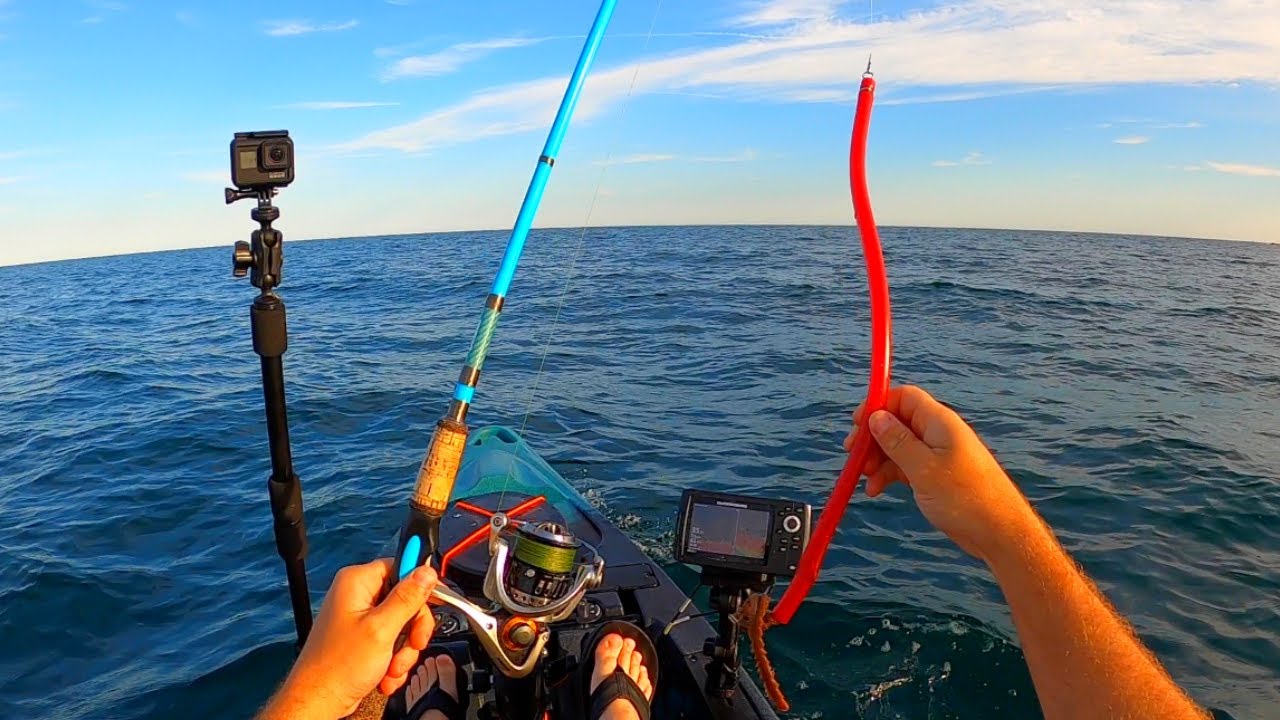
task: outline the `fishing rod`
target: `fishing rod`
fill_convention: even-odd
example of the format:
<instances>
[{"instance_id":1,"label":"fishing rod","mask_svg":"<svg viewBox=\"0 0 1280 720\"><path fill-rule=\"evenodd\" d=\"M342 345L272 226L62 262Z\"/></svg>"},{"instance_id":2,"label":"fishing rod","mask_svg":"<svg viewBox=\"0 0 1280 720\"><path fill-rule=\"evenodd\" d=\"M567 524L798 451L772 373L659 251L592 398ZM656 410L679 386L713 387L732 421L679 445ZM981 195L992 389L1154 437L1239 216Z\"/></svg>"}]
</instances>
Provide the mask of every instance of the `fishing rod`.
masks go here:
<instances>
[{"instance_id":1,"label":"fishing rod","mask_svg":"<svg viewBox=\"0 0 1280 720\"><path fill-rule=\"evenodd\" d=\"M889 388L892 347L892 325L888 281L878 230L874 219L866 176L866 147L876 85L869 58L859 91L850 145L850 184L852 199L866 267L871 311L871 367L863 418L885 407ZM770 614L769 624L787 624L818 578L825 554L854 491L863 468L875 444L864 421L858 427L850 454L821 513L792 581Z\"/></svg>"},{"instance_id":2,"label":"fishing rod","mask_svg":"<svg viewBox=\"0 0 1280 720\"><path fill-rule=\"evenodd\" d=\"M438 421L408 504L408 514L399 538L397 578L403 578L416 567L428 563L439 546L439 527L452 491L469 431L465 421L511 283L550 174L581 92L585 78L598 50L615 7L617 0L602 0L570 79L520 208L507 245L447 411Z\"/></svg>"}]
</instances>

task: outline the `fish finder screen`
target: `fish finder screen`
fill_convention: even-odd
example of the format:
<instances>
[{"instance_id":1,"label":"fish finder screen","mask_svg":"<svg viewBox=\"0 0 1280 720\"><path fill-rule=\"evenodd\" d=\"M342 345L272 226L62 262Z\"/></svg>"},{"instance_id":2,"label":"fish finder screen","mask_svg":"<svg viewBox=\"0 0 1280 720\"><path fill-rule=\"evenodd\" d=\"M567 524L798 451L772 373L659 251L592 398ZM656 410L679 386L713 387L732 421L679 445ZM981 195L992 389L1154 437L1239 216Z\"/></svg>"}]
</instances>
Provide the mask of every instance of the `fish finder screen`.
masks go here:
<instances>
[{"instance_id":1,"label":"fish finder screen","mask_svg":"<svg viewBox=\"0 0 1280 720\"><path fill-rule=\"evenodd\" d=\"M770 513L765 511L721 505L713 505L697 503L692 506L686 542L688 552L741 557L755 559L764 559L767 547Z\"/></svg>"}]
</instances>

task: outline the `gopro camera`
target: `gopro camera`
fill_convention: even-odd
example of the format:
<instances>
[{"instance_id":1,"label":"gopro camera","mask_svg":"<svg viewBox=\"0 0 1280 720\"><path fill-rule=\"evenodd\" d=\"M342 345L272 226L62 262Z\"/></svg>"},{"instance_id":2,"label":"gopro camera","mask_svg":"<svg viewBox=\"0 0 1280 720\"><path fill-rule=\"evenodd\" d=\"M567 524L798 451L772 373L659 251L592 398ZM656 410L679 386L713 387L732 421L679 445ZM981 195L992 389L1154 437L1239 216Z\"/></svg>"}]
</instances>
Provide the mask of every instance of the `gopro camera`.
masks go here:
<instances>
[{"instance_id":1,"label":"gopro camera","mask_svg":"<svg viewBox=\"0 0 1280 720\"><path fill-rule=\"evenodd\" d=\"M232 183L240 190L255 192L266 191L287 186L294 180L294 145L286 130L236 133L230 147Z\"/></svg>"},{"instance_id":2,"label":"gopro camera","mask_svg":"<svg viewBox=\"0 0 1280 720\"><path fill-rule=\"evenodd\" d=\"M743 571L778 577L792 577L810 537L811 509L809 505L792 501L687 489L682 495L675 536L675 557L677 561L720 570Z\"/></svg>"}]
</instances>

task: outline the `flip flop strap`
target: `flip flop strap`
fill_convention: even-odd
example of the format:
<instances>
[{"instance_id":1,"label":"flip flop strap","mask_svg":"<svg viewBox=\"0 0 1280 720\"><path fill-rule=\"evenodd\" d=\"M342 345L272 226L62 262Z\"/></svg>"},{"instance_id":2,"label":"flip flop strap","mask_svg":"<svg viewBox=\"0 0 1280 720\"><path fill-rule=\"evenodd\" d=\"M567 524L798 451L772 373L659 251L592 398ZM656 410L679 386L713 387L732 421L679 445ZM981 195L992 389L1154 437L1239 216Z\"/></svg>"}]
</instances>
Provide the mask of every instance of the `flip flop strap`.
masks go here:
<instances>
[{"instance_id":1,"label":"flip flop strap","mask_svg":"<svg viewBox=\"0 0 1280 720\"><path fill-rule=\"evenodd\" d=\"M650 703L638 685L622 669L616 669L612 674L604 679L591 695L590 702L590 719L597 720L602 717L607 707L613 702L621 698L628 700L635 708L641 720L650 720Z\"/></svg>"},{"instance_id":2,"label":"flip flop strap","mask_svg":"<svg viewBox=\"0 0 1280 720\"><path fill-rule=\"evenodd\" d=\"M448 720L465 720L464 708L453 696L443 690L438 683L433 685L427 693L412 710L413 717L422 718L430 710L440 710Z\"/></svg>"}]
</instances>

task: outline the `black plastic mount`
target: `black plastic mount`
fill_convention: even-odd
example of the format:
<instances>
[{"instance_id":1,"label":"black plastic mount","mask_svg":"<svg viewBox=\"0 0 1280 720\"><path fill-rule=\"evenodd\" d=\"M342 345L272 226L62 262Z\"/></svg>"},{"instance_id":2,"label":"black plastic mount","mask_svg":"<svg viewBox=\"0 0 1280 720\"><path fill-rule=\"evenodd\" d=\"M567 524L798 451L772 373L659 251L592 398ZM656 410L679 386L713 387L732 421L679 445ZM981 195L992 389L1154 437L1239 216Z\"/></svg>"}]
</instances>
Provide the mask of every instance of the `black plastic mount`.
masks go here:
<instances>
[{"instance_id":1,"label":"black plastic mount","mask_svg":"<svg viewBox=\"0 0 1280 720\"><path fill-rule=\"evenodd\" d=\"M717 636L706 640L702 653L711 659L708 667L706 690L708 694L728 699L734 695L739 681L740 657L738 645L740 630L736 615L752 592L768 592L773 586L774 578L770 575L715 568L703 568L700 582L710 588L710 607L719 613L718 631Z\"/></svg>"}]
</instances>

